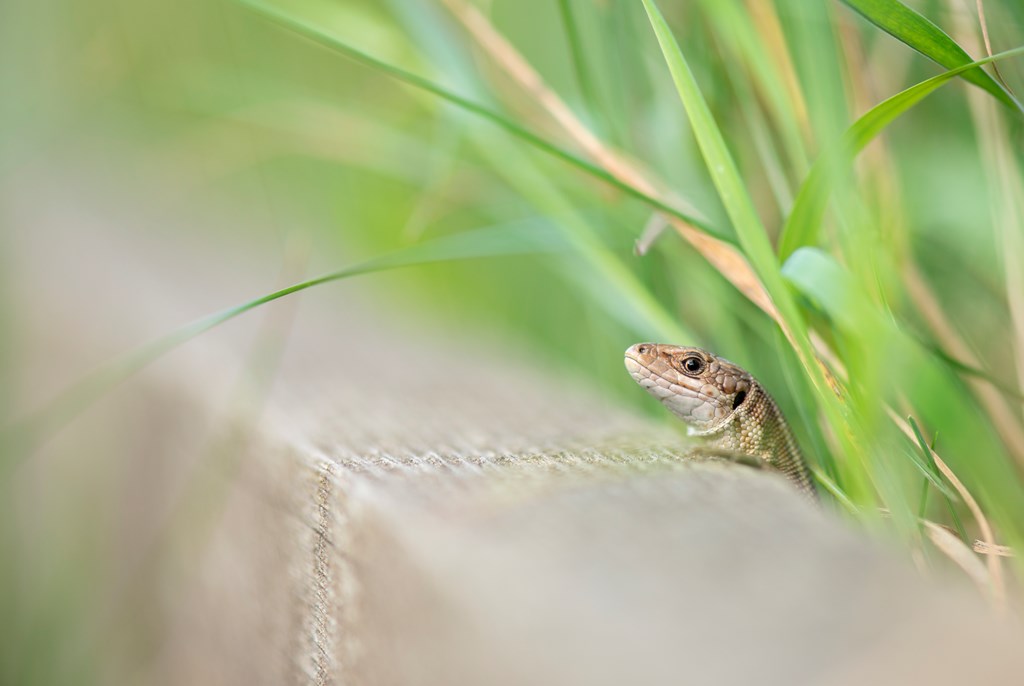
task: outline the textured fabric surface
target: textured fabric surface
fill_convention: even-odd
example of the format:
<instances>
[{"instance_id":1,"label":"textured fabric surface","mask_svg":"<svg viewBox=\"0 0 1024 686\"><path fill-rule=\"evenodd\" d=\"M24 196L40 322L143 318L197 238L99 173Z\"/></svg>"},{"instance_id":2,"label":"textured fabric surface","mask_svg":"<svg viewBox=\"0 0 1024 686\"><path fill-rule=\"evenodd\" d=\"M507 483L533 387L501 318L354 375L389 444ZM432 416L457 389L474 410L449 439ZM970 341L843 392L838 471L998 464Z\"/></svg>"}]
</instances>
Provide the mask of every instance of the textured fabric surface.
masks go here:
<instances>
[{"instance_id":1,"label":"textured fabric surface","mask_svg":"<svg viewBox=\"0 0 1024 686\"><path fill-rule=\"evenodd\" d=\"M972 679L997 681L1024 672L1018 627L995 620L975 591L960 584L925 583L906 563L803 501L783 478L727 463L699 464L686 460L677 435L596 406L519 372L506 376L497 364L467 375L445 375L440 357L431 366L447 380L442 384L406 382L404 399L418 399L431 410L358 448L344 443L349 413L339 410L337 423L322 421L316 502L323 502L312 539L314 586L327 592L331 603L309 605L306 655L325 656L312 673L312 682L365 684L886 683L918 682L957 684ZM463 430L446 430L445 416L472 420ZM497 389L485 395L490 412L481 412L480 387ZM359 414L360 431L379 424Z\"/></svg>"}]
</instances>

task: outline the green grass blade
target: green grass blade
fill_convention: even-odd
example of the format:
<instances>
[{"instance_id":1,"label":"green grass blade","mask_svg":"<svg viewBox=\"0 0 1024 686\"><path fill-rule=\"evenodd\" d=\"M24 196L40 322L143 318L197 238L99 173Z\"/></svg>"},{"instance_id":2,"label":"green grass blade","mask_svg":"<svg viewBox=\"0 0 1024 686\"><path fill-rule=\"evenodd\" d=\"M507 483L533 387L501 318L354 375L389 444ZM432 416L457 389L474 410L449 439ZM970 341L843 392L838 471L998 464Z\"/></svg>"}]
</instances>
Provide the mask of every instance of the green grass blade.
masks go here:
<instances>
[{"instance_id":1,"label":"green grass blade","mask_svg":"<svg viewBox=\"0 0 1024 686\"><path fill-rule=\"evenodd\" d=\"M562 261L556 273L597 309L601 311L608 322L616 322L639 337L681 341L696 340L693 335L635 273L638 266L621 248L617 251L611 247L607 237L595 230L595 223L577 212L575 199L560 184L552 183L550 172L513 137L493 134L487 128L467 119L462 125L464 135L494 174L551 222L552 230L559 231L570 246L575 259ZM394 0L392 4L406 34L413 38L436 67L449 78L456 80L462 91L487 97L471 66L475 60L450 32L431 5Z\"/></svg>"},{"instance_id":2,"label":"green grass blade","mask_svg":"<svg viewBox=\"0 0 1024 686\"><path fill-rule=\"evenodd\" d=\"M820 470L812 468L811 471L815 481L827 491L840 504L850 513L854 515L858 515L862 514L860 509L839 486L832 478Z\"/></svg>"},{"instance_id":3,"label":"green grass blade","mask_svg":"<svg viewBox=\"0 0 1024 686\"><path fill-rule=\"evenodd\" d=\"M942 360L952 369L958 373L975 377L983 380L1003 394L1008 398L1018 402L1024 402L1024 394L1017 387L1009 385L1001 377L982 369L969 365L954 357L934 343L918 338L918 344L927 349L938 358Z\"/></svg>"},{"instance_id":4,"label":"green grass blade","mask_svg":"<svg viewBox=\"0 0 1024 686\"><path fill-rule=\"evenodd\" d=\"M929 445L925 440L922 432L913 416L908 416L907 420L912 429L927 464L927 468L937 479L941 478L935 465L933 457L933 447L937 434L933 436L933 444ZM948 510L963 542L969 544L966 533L954 506L954 501L959 502L960 498L953 493L951 489L940 489L944 497ZM922 512L926 503L925 497L927 490L922 495L921 508Z\"/></svg>"},{"instance_id":5,"label":"green grass blade","mask_svg":"<svg viewBox=\"0 0 1024 686\"><path fill-rule=\"evenodd\" d=\"M827 385L813 361L802 320L782 279L770 241L719 128L689 66L664 18L652 0L643 0L649 19L690 122L705 164L746 256L761 279L793 336L797 354L820 390L826 389Z\"/></svg>"},{"instance_id":6,"label":"green grass blade","mask_svg":"<svg viewBox=\"0 0 1024 686\"><path fill-rule=\"evenodd\" d=\"M802 118L798 113L794 100L787 88L785 78L757 30L750 12L737 0L703 0L703 6L708 18L727 51L724 56L723 65L731 72L733 81L739 84L749 72L752 87L756 85L758 94L764 93L765 107L779 131L790 164L800 176L806 174L810 165L804 139L800 130ZM739 93L738 100L751 110L757 101L753 96Z\"/></svg>"},{"instance_id":7,"label":"green grass blade","mask_svg":"<svg viewBox=\"0 0 1024 686\"><path fill-rule=\"evenodd\" d=\"M561 236L544 223L530 222L513 222L442 237L407 247L315 278L300 282L198 319L102 366L64 391L44 407L17 424L0 428L0 444L10 448L16 459L27 457L50 436L98 399L138 372L176 348L201 334L262 305L310 288L360 275L400 268L453 261L563 251L569 247Z\"/></svg>"},{"instance_id":8,"label":"green grass blade","mask_svg":"<svg viewBox=\"0 0 1024 686\"><path fill-rule=\"evenodd\" d=\"M863 458L849 440L850 433L844 408L840 405L812 351L804 321L782 276L770 241L718 126L715 121L691 70L664 18L652 0L643 0L644 5L713 182L749 261L764 285L779 313L779 322L785 332L813 387L821 408L830 424L834 427L848 459L856 461ZM865 464L849 470L843 483L854 502L871 503L874 499Z\"/></svg>"},{"instance_id":9,"label":"green grass blade","mask_svg":"<svg viewBox=\"0 0 1024 686\"><path fill-rule=\"evenodd\" d=\"M917 446L921 452L921 456L912 450L905 453L918 470L945 498L959 502L959 498L953 490L944 483L935 466L931 455L931 451L916 421L912 416L908 416L907 420L912 429L917 441Z\"/></svg>"},{"instance_id":10,"label":"green grass blade","mask_svg":"<svg viewBox=\"0 0 1024 686\"><path fill-rule=\"evenodd\" d=\"M858 119L845 133L837 146L826 151L816 161L800 189L793 207L780 236L779 245L779 257L784 261L799 248L814 245L818 242L823 216L836 179L841 170L848 168L858 153L862 150L891 123L945 83L975 66L1024 54L1024 47L1018 47L956 68L926 80L894 95L874 107Z\"/></svg>"},{"instance_id":11,"label":"green grass blade","mask_svg":"<svg viewBox=\"0 0 1024 686\"><path fill-rule=\"evenodd\" d=\"M589 68L583 54L583 47L572 6L572 0L558 0L560 14L565 30L567 42L569 46L573 67L577 82L584 103L589 110L594 107L596 102L595 93L589 73Z\"/></svg>"},{"instance_id":12,"label":"green grass blade","mask_svg":"<svg viewBox=\"0 0 1024 686\"><path fill-rule=\"evenodd\" d=\"M930 492L929 483L927 479L922 480L922 487L918 507L918 519L920 520L924 520L926 516L928 503L928 496ZM923 521L921 523L923 528Z\"/></svg>"},{"instance_id":13,"label":"green grass blade","mask_svg":"<svg viewBox=\"0 0 1024 686\"><path fill-rule=\"evenodd\" d=\"M385 73L395 79L436 96L488 121L536 148L578 169L659 210L683 220L709 233L720 236L721 232L710 226L709 220L700 213L693 211L685 212L621 181L603 169L554 144L496 112L423 77L373 57L332 36L324 30L279 9L254 0L234 0L243 6L288 29L335 51L355 61Z\"/></svg>"},{"instance_id":14,"label":"green grass blade","mask_svg":"<svg viewBox=\"0 0 1024 686\"><path fill-rule=\"evenodd\" d=\"M1024 486L1017 476L989 416L982 412L962 384L946 366L901 329L898 323L881 311L848 270L829 254L817 248L801 248L784 264L783 273L787 281L828 317L840 348L851 351L885 349L884 359L863 358L853 353L846 358L849 376L868 388L859 400L861 420L870 420L872 414L879 418L871 435L880 437L885 426L881 409L886 403L892 405L905 397L924 426L939 428L956 426L959 430L946 433L946 447L942 457L973 491L978 488L979 502L996 514L999 523L1009 531L1019 531L1019 522L1024 521ZM895 466L889 459L892 444L888 441L873 453L875 479L893 493L902 487L896 474L890 474ZM895 510L898 500L894 499L889 504Z\"/></svg>"},{"instance_id":15,"label":"green grass blade","mask_svg":"<svg viewBox=\"0 0 1024 686\"><path fill-rule=\"evenodd\" d=\"M910 47L948 69L953 69L972 62L972 58L954 40L928 19L897 0L841 0L847 5L875 25ZM979 67L975 66L960 73L964 79L987 91L1004 104L1019 111L1024 112L1020 103L999 83Z\"/></svg>"},{"instance_id":16,"label":"green grass blade","mask_svg":"<svg viewBox=\"0 0 1024 686\"><path fill-rule=\"evenodd\" d=\"M755 264L755 269L763 268L774 260L770 243L723 137L687 63L666 22L652 0L642 0L689 119L700 150L722 202L744 249Z\"/></svg>"}]
</instances>

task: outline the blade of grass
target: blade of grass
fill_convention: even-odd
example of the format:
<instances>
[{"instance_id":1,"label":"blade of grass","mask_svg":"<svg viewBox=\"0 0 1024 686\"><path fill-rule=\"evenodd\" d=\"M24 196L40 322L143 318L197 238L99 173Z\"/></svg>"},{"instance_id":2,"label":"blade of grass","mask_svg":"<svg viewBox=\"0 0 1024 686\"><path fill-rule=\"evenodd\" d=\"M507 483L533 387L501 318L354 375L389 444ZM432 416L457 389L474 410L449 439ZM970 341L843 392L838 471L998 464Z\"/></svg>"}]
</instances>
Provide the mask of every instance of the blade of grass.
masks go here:
<instances>
[{"instance_id":1,"label":"blade of grass","mask_svg":"<svg viewBox=\"0 0 1024 686\"><path fill-rule=\"evenodd\" d=\"M739 238L741 246L780 312L778 322L801 358L801 362L810 369L812 357L805 336L797 337L793 329L802 326L802 322L780 276L770 242L723 137L700 90L692 72L662 15L652 0L642 0L713 182Z\"/></svg>"},{"instance_id":2,"label":"blade of grass","mask_svg":"<svg viewBox=\"0 0 1024 686\"><path fill-rule=\"evenodd\" d=\"M710 234L719 233L712 228L693 210L685 212L655 197L653 188L648 184L641 186L636 178L603 170L555 146L498 114L433 82L378 60L350 46L310 24L254 0L237 0L241 4L294 31L339 52L352 59L382 71L399 80L433 94L500 127L515 136L610 183L614 186L673 217L673 222L679 232L692 244L745 295L770 314L774 314L772 305L746 261L732 245ZM640 303L654 321L659 321L658 330L683 331L682 327L669 325L665 320L663 308L656 307L649 297L634 298L634 305ZM627 277L619 266L612 267L612 262L599 256L596 261L608 267L619 282L630 285L635 296L638 292L635 281ZM599 145L589 147L584 145L588 152L605 149ZM504 169L499 163L496 169Z\"/></svg>"},{"instance_id":3,"label":"blade of grass","mask_svg":"<svg viewBox=\"0 0 1024 686\"><path fill-rule=\"evenodd\" d=\"M743 183L731 154L686 60L664 18L652 0L642 0L713 182L735 229L741 245L778 311L777 321L808 375L827 420L837 429L836 434L847 456L856 460L864 459L852 443L852 433L844 411L824 370L812 351L803 319L782 277L769 239ZM851 470L845 482L854 501L871 502L875 497L869 485L867 464L861 464L859 468Z\"/></svg>"},{"instance_id":4,"label":"blade of grass","mask_svg":"<svg viewBox=\"0 0 1024 686\"><path fill-rule=\"evenodd\" d=\"M931 444L927 443L916 421L912 416L908 416L907 421L911 427L916 438L918 446L921 450L929 470L938 470L933 459L935 439L938 435L934 436ZM943 495L952 520L958 531L962 540L967 544L968 540L966 532L953 504L954 498L948 490L939 489ZM925 478L935 484L926 473Z\"/></svg>"},{"instance_id":5,"label":"blade of grass","mask_svg":"<svg viewBox=\"0 0 1024 686\"><path fill-rule=\"evenodd\" d=\"M700 150L713 182L737 234L740 244L779 312L776 319L819 389L827 388L824 378L814 363L801 318L782 280L770 241L744 185L732 156L704 98L689 66L664 18L652 0L642 1L691 125Z\"/></svg>"},{"instance_id":6,"label":"blade of grass","mask_svg":"<svg viewBox=\"0 0 1024 686\"><path fill-rule=\"evenodd\" d=\"M744 7L738 0L703 0L703 7L719 38L728 51L725 66L733 75L733 81L738 82L750 73L750 87L763 97L766 109L780 133L790 166L801 177L808 171L809 163L803 131L808 130L808 114L792 65L787 46L776 31L779 27L772 6L759 0ZM740 97L739 101L751 109L755 100L751 97Z\"/></svg>"},{"instance_id":7,"label":"blade of grass","mask_svg":"<svg viewBox=\"0 0 1024 686\"><path fill-rule=\"evenodd\" d=\"M833 479L819 469L812 468L811 471L815 481L834 497L846 510L852 514L857 515L861 514L861 510L849 497Z\"/></svg>"},{"instance_id":8,"label":"blade of grass","mask_svg":"<svg viewBox=\"0 0 1024 686\"><path fill-rule=\"evenodd\" d=\"M983 541L990 546L996 545L992 528L977 502L961 481L934 449L929 448L933 462L939 470L959 494L971 512L981 532ZM992 583L992 591L993 599L997 606L1001 606L1005 603L1006 595L1005 583L1000 562L997 556L987 556L986 563ZM891 409L886 409L894 421L907 437L913 437L911 428L897 416Z\"/></svg>"},{"instance_id":9,"label":"blade of grass","mask_svg":"<svg viewBox=\"0 0 1024 686\"><path fill-rule=\"evenodd\" d=\"M921 494L918 509L918 515L919 519L923 519L926 515L928 500L928 496L930 491L928 478L924 478L922 481Z\"/></svg>"},{"instance_id":10,"label":"blade of grass","mask_svg":"<svg viewBox=\"0 0 1024 686\"><path fill-rule=\"evenodd\" d=\"M477 42L512 79L532 102L537 102L576 144L606 170L622 182L645 194L660 197L666 197L645 170L598 138L584 125L515 48L496 29L476 7L461 0L443 0L443 2ZM775 309L761 283L747 261L732 244L710 235L675 216L667 219L679 234L744 295L773 318L778 317Z\"/></svg>"},{"instance_id":11,"label":"blade of grass","mask_svg":"<svg viewBox=\"0 0 1024 686\"><path fill-rule=\"evenodd\" d=\"M885 349L887 361L882 369L886 382L859 407L863 418L883 411L912 442L917 439L908 423L888 408L887 397L908 393L919 417L930 426L972 427L969 432L960 431L949 433L949 460L971 478L972 487L980 489L987 507L998 516L1000 524L1008 531L1016 531L1024 509L1021 505L1022 488L1004 448L991 426L991 419L970 400L955 377L888 318L881 313L846 270L830 255L814 248L802 248L787 261L783 271L789 282L819 306L832 321L837 339L848 350ZM873 453L873 475L877 483L887 488L893 499L902 494L900 480L893 477L887 457L891 450L886 443ZM938 453L928 448L936 466L977 518L983 513L945 464L939 462ZM849 377L865 383L878 373L877 368L861 364L846 370ZM852 354L847 361L856 365L857 357Z\"/></svg>"},{"instance_id":12,"label":"blade of grass","mask_svg":"<svg viewBox=\"0 0 1024 686\"><path fill-rule=\"evenodd\" d=\"M101 366L92 373L68 388L34 414L15 424L0 428L0 443L12 456L11 460L25 459L47 439L98 399L144 368L193 338L260 306L306 289L356 276L393 269L462 260L563 251L568 247L559 234L548 227L531 222L514 222L509 224L468 231L423 242L311 279L300 282L198 319ZM0 465L1 469L11 465Z\"/></svg>"},{"instance_id":13,"label":"blade of grass","mask_svg":"<svg viewBox=\"0 0 1024 686\"><path fill-rule=\"evenodd\" d=\"M977 553L985 555L994 555L1002 557L1015 557L1015 553L1012 547L1003 545L991 545L976 539L972 545L973 550Z\"/></svg>"},{"instance_id":14,"label":"blade of grass","mask_svg":"<svg viewBox=\"0 0 1024 686\"><path fill-rule=\"evenodd\" d=\"M579 264L564 263L558 273L608 317L638 335L666 340L695 340L693 333L656 298L635 272L636 266L609 248L608 240L595 230L596 224L580 215L568 190L550 182L550 174L512 137L499 135L471 120L461 124L468 138L493 172L527 200L561 232L579 259ZM442 72L458 80L460 88L471 93L485 92L473 71L465 67L477 61L453 35L434 7L395 1L394 9L407 34L413 37L438 64ZM497 62L503 66L514 64L509 74L532 82L536 90L547 91L542 80L502 37L494 32L484 16L470 7L449 0L445 3L488 51L497 50L503 57ZM605 165L607 150L551 91L541 94L528 89L531 99L547 106L560 105L562 116L556 118L581 148ZM642 177L625 178L619 178L646 192L657 192ZM698 236L720 243L715 239L673 218ZM609 170L619 175L620 169L609 166Z\"/></svg>"},{"instance_id":15,"label":"blade of grass","mask_svg":"<svg viewBox=\"0 0 1024 686\"><path fill-rule=\"evenodd\" d=\"M584 103L588 109L593 108L596 101L586 61L583 55L583 49L572 6L572 0L558 0L561 19L563 23L572 59L572 63L580 92Z\"/></svg>"},{"instance_id":16,"label":"blade of grass","mask_svg":"<svg viewBox=\"0 0 1024 686\"><path fill-rule=\"evenodd\" d=\"M947 69L953 69L972 62L970 55L948 35L928 19L897 0L841 0L876 26ZM988 92L1005 105L1024 113L1024 107L999 83L976 64L959 73L966 80Z\"/></svg>"},{"instance_id":17,"label":"blade of grass","mask_svg":"<svg viewBox=\"0 0 1024 686\"><path fill-rule=\"evenodd\" d=\"M920 449L923 456L923 460L919 459L915 456L911 458L915 465L921 472L926 479L930 482L948 499L955 500L957 496L942 483L931 458L931 449L923 436L917 423L912 416L908 416L907 420L912 429L917 441L917 445Z\"/></svg>"},{"instance_id":18,"label":"blade of grass","mask_svg":"<svg viewBox=\"0 0 1024 686\"><path fill-rule=\"evenodd\" d=\"M808 387L799 362L793 354L787 354L784 348L785 342L780 330L775 329L776 345L781 352L777 359L784 379L792 397L798 400L793 404L796 413L806 430L806 439L802 444L806 452L814 455L823 472L834 480L840 479L840 473L835 458L828 449L824 438L814 416L814 402L808 403L799 400L808 396ZM842 487L839 481L836 487Z\"/></svg>"},{"instance_id":19,"label":"blade of grass","mask_svg":"<svg viewBox=\"0 0 1024 686\"><path fill-rule=\"evenodd\" d=\"M667 24L652 0L642 0L694 132L695 137L718 193L740 239L740 243L758 271L771 271L764 268L774 260L770 244L723 137L687 63Z\"/></svg>"},{"instance_id":20,"label":"blade of grass","mask_svg":"<svg viewBox=\"0 0 1024 686\"><path fill-rule=\"evenodd\" d=\"M492 123L549 155L561 160L635 198L712 234L722 233L709 224L705 218L698 214L685 212L620 180L605 170L561 148L496 112L435 83L430 80L375 58L334 37L321 28L310 24L290 14L255 0L234 0L241 5L279 25L371 68L381 71L401 82L432 94Z\"/></svg>"},{"instance_id":21,"label":"blade of grass","mask_svg":"<svg viewBox=\"0 0 1024 686\"><path fill-rule=\"evenodd\" d=\"M783 264L782 272L787 281L828 317L836 338L848 349L884 349L895 370L885 373L884 383L877 393L885 389L890 401L897 397L893 391L909 392L915 389L927 389L911 398L924 414L918 413L928 425L937 426L976 421L992 427L992 417L964 391L963 385L942 362L917 340L909 335L869 297L850 272L833 257L816 248L802 248ZM993 482L1006 487L1005 496L1015 502L1020 495L1020 480L1011 479L1010 464L1000 464L1008 456L1006 446L998 440L998 430L983 432L966 436L957 432L950 435L955 453L978 452L986 454L986 459L975 461L975 476L992 467L989 477ZM868 356L857 366L857 356L847 355L847 363L856 366L847 370L846 375L864 384L865 374L874 374L869 365L877 365L883 359L875 355ZM874 413L887 398L873 395L864 411Z\"/></svg>"},{"instance_id":22,"label":"blade of grass","mask_svg":"<svg viewBox=\"0 0 1024 686\"><path fill-rule=\"evenodd\" d=\"M1024 54L1023 46L961 66L917 84L887 99L864 114L846 131L837 145L822 154L815 163L799 190L796 201L781 233L779 243L779 256L784 262L797 248L816 244L819 240L822 218L839 169L846 169L858 153L890 124L927 96L959 74L979 65Z\"/></svg>"},{"instance_id":23,"label":"blade of grass","mask_svg":"<svg viewBox=\"0 0 1024 686\"><path fill-rule=\"evenodd\" d=\"M802 323L782 283L768 237L742 181L731 154L689 67L664 18L651 0L643 0L649 19L690 122L699 147L716 189L736 232L747 258L765 287L775 307L786 306L786 312L779 311L776 320L800 356L805 366L811 366L811 355L805 340L801 345L792 328Z\"/></svg>"},{"instance_id":24,"label":"blade of grass","mask_svg":"<svg viewBox=\"0 0 1024 686\"><path fill-rule=\"evenodd\" d=\"M976 584L983 594L991 594L993 590L993 582L985 567L973 553L969 545L953 536L947 529L925 519L922 523L930 539L937 549L944 554L965 572L970 579Z\"/></svg>"},{"instance_id":25,"label":"blade of grass","mask_svg":"<svg viewBox=\"0 0 1024 686\"><path fill-rule=\"evenodd\" d=\"M958 426L962 429L949 434L949 457L958 468L971 476L972 487L982 488L986 506L999 515L1000 525L1015 532L1022 515L1021 486L1003 445L992 427L992 420L964 393L960 380L881 312L846 269L828 254L813 248L802 248L787 261L783 272L788 281L830 320L834 337L841 349L848 351L846 377L855 380L854 389L867 385L871 391L854 396L860 422L867 422L884 412L914 441L914 435L904 420L887 409L888 403L906 392L916 408L915 412L929 426ZM904 481L891 463L892 440L881 441L883 427L877 425L865 438L873 448L869 453L872 480L885 492L887 504L908 508L903 514L911 514ZM886 351L884 361L863 357L856 352L880 348Z\"/></svg>"},{"instance_id":26,"label":"blade of grass","mask_svg":"<svg viewBox=\"0 0 1024 686\"><path fill-rule=\"evenodd\" d=\"M807 2L803 0L775 0L768 2L761 0L760 4L774 5L786 24L783 41L796 67L796 77L808 117L804 133L810 149L817 150L840 137L851 116L845 83L849 77L841 61L841 40L839 34L839 25L834 16L836 9L832 2ZM806 165L800 173L800 179L806 172Z\"/></svg>"},{"instance_id":27,"label":"blade of grass","mask_svg":"<svg viewBox=\"0 0 1024 686\"><path fill-rule=\"evenodd\" d=\"M1021 173L1019 153L1019 135L1014 135L1003 114L982 94L971 92L967 99L977 139L983 171L984 184L988 191L990 216L1001 255L1003 282L1000 288L1004 291L1009 311L1009 332L1018 383L1024 385L1024 260L1024 248L1020 228L1024 223L1024 178ZM977 31L968 15L958 15L954 24L955 34L960 42L974 50L979 50ZM1021 407L1002 404L997 408L1007 419L1019 421ZM1016 456L1024 464L1024 429L1017 444ZM980 0L977 4L982 31L986 33L984 14ZM969 361L967 357L952 349L953 353ZM985 51L991 53L990 47L986 38Z\"/></svg>"},{"instance_id":28,"label":"blade of grass","mask_svg":"<svg viewBox=\"0 0 1024 686\"><path fill-rule=\"evenodd\" d=\"M839 147L828 151L818 160L801 190L797 201L784 229L780 245L781 256L788 257L796 242L807 239L794 238L796 228L813 232L815 243L830 192L839 173L848 167L854 156L883 128L900 114L900 107L912 107L920 98L899 102L899 98L914 91L922 98L925 89L933 89L952 78L951 74L944 74L929 80L889 99L870 111L849 129ZM908 263L905 268L907 285L915 303L943 345L952 351L955 356L979 366L977 359L948 322L934 298ZM1018 419L1009 404L991 388L976 379L968 379L969 384L1016 460L1021 461L1024 454L1024 435ZM1020 53L1017 49L992 57L998 59ZM864 241L863 234L857 234L858 244ZM893 103L897 106L886 112L886 108ZM862 140L856 140L856 135L863 135ZM842 159L843 154L849 155L848 159Z\"/></svg>"},{"instance_id":29,"label":"blade of grass","mask_svg":"<svg viewBox=\"0 0 1024 686\"><path fill-rule=\"evenodd\" d=\"M955 357L936 345L923 340L919 340L920 344L931 351L937 357L941 359L952 368L962 374L983 380L1009 398L1019 401L1024 401L1024 394L1015 387L1002 381L992 373L974 366L970 365Z\"/></svg>"}]
</instances>

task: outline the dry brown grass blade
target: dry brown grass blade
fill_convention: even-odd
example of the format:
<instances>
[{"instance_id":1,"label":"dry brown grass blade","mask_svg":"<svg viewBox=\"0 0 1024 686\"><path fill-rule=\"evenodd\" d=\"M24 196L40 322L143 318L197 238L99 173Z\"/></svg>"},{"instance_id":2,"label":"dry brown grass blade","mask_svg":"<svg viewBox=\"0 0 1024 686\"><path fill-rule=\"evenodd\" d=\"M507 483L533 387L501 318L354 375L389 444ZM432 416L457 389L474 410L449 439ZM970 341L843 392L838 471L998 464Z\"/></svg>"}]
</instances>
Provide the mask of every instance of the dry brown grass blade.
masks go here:
<instances>
[{"instance_id":1,"label":"dry brown grass blade","mask_svg":"<svg viewBox=\"0 0 1024 686\"><path fill-rule=\"evenodd\" d=\"M976 7L978 15L979 24L983 39L986 55L992 57L992 47L985 13L983 0L976 0ZM993 62L992 67L998 80L1006 87L1006 83L1001 74L997 63Z\"/></svg>"},{"instance_id":2,"label":"dry brown grass blade","mask_svg":"<svg viewBox=\"0 0 1024 686\"><path fill-rule=\"evenodd\" d=\"M985 555L991 555L1003 557L1015 557L1013 549L1008 546L1000 545L992 545L980 540L975 540L972 545L974 552Z\"/></svg>"},{"instance_id":3,"label":"dry brown grass blade","mask_svg":"<svg viewBox=\"0 0 1024 686\"><path fill-rule=\"evenodd\" d=\"M981 368L982 364L972 350L962 339L948 320L940 305L913 263L907 262L903 270L903 275L908 294L943 348L953 357L972 367ZM1018 464L1024 467L1024 434L1019 419L1002 394L985 379L975 376L967 376L965 380L984 408L994 427Z\"/></svg>"},{"instance_id":4,"label":"dry brown grass blade","mask_svg":"<svg viewBox=\"0 0 1024 686\"><path fill-rule=\"evenodd\" d=\"M980 507L962 483L934 450L930 449L935 463L965 501L986 540L976 540L972 546L975 552L984 554L989 558L1012 556L1011 548L994 543L994 535ZM988 559L986 563L991 581L991 592L994 602L1000 607L1005 606L1006 591L1001 566L996 559ZM817 355L826 362L842 377L846 378L846 372L841 362L835 358L826 343L812 331L811 339ZM917 438L910 426L890 407L886 405L886 411L889 417L906 436L917 444ZM962 561L951 555L946 546L941 545L930 532L930 537L939 549L948 555L974 579L973 573L963 565Z\"/></svg>"},{"instance_id":5,"label":"dry brown grass blade","mask_svg":"<svg viewBox=\"0 0 1024 686\"><path fill-rule=\"evenodd\" d=\"M1011 152L1014 148L1001 112L986 99L969 90L966 94L976 133L982 162L989 184L995 189L992 206L996 232L1002 243L1006 296L1010 311L1011 329L1011 344L1014 350L1018 381L1024 382L1024 297L1021 292L1022 276L1020 225L1023 211L1019 200L1024 183L1021 179L1018 165ZM950 15L954 18L954 38L971 54L991 49L986 40L980 41L977 28L967 14L954 12ZM1024 469L1024 438L1013 437L1012 443L1003 433L1004 419L990 411L993 422L1020 468ZM983 8L979 2L977 6L982 35L987 31ZM1007 408L1006 412L1015 423L1020 421L1019 410ZM951 1L946 4L952 11L957 8Z\"/></svg>"},{"instance_id":6,"label":"dry brown grass blade","mask_svg":"<svg viewBox=\"0 0 1024 686\"><path fill-rule=\"evenodd\" d=\"M903 279L909 295L931 331L945 350L954 357L973 367L982 368L981 362L952 325L937 299L913 263L904 260ZM877 205L888 218L883 224L903 226L900 189L900 185L884 138L877 138L861 156L860 163L865 166L863 177L871 182L875 192ZM984 378L965 375L965 380L989 417L1004 443L1018 463L1024 466L1024 430L1019 417L1003 395ZM852 30L842 33L842 45L850 74L869 74L858 34ZM858 110L863 111L879 99L862 79L852 79L850 83L853 100ZM1008 278L1012 278L1017 271L1007 268ZM905 247L907 238L901 235L901 242Z\"/></svg>"},{"instance_id":7,"label":"dry brown grass blade","mask_svg":"<svg viewBox=\"0 0 1024 686\"><path fill-rule=\"evenodd\" d=\"M935 546L965 572L970 579L986 594L991 593L991 577L982 563L965 543L947 529L933 522L926 520L922 520L929 538Z\"/></svg>"},{"instance_id":8,"label":"dry brown grass blade","mask_svg":"<svg viewBox=\"0 0 1024 686\"><path fill-rule=\"evenodd\" d=\"M805 145L812 146L813 136L806 104L797 74L791 58L781 23L775 10L773 3L760 0L747 0L745 6L752 17L754 26L760 34L779 74L781 74L797 120L799 129L803 135Z\"/></svg>"},{"instance_id":9,"label":"dry brown grass blade","mask_svg":"<svg viewBox=\"0 0 1024 686\"><path fill-rule=\"evenodd\" d=\"M967 506L978 525L981 533L983 542L988 546L993 547L997 546L991 526L977 502L968 490L955 474L934 450L929 448L933 460L938 469L954 488ZM991 596L995 605L1000 608L1005 608L1006 600L1006 587L1002 566L998 555L986 555L986 564L991 582ZM916 444L917 438L910 426L890 408L885 408L894 423Z\"/></svg>"},{"instance_id":10,"label":"dry brown grass blade","mask_svg":"<svg viewBox=\"0 0 1024 686\"><path fill-rule=\"evenodd\" d=\"M640 236L636 241L634 251L637 256L642 256L646 254L657 239L669 225L664 214L656 212L651 215Z\"/></svg>"},{"instance_id":11,"label":"dry brown grass blade","mask_svg":"<svg viewBox=\"0 0 1024 686\"><path fill-rule=\"evenodd\" d=\"M478 44L504 72L539 104L577 145L589 156L617 179L648 195L659 198L668 204L672 200L658 189L654 181L634 163L602 142L584 125L523 57L491 24L481 12L463 0L442 0L448 9L462 24ZM665 220L714 267L744 295L786 329L773 303L745 257L733 246L710 235L677 217L671 216Z\"/></svg>"},{"instance_id":12,"label":"dry brown grass blade","mask_svg":"<svg viewBox=\"0 0 1024 686\"><path fill-rule=\"evenodd\" d=\"M443 0L445 5L500 68L542 107L583 150L617 179L670 205L673 198L659 190L645 171L594 136L522 56L490 23L476 8L462 0ZM666 216L665 220L727 280L775 321L798 354L800 349L788 324L781 318L768 293L745 257L733 246L674 216ZM840 386L819 356L815 360L834 393L841 395ZM803 103L798 87L793 95L798 106Z\"/></svg>"}]
</instances>

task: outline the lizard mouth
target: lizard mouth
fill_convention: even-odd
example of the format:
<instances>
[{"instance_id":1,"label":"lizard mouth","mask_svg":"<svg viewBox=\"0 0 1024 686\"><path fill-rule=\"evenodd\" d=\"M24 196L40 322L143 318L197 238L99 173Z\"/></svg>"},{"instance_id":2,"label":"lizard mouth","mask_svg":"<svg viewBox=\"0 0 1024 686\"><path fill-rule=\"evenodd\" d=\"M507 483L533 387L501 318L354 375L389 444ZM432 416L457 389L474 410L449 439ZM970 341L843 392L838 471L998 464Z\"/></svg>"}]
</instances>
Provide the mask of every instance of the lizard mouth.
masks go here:
<instances>
[{"instance_id":1,"label":"lizard mouth","mask_svg":"<svg viewBox=\"0 0 1024 686\"><path fill-rule=\"evenodd\" d=\"M627 353L624 362L626 368L629 373L634 379L638 379L638 377L646 368L634 358Z\"/></svg>"}]
</instances>

